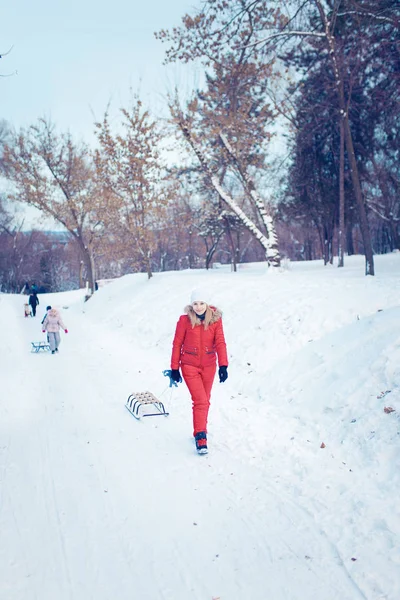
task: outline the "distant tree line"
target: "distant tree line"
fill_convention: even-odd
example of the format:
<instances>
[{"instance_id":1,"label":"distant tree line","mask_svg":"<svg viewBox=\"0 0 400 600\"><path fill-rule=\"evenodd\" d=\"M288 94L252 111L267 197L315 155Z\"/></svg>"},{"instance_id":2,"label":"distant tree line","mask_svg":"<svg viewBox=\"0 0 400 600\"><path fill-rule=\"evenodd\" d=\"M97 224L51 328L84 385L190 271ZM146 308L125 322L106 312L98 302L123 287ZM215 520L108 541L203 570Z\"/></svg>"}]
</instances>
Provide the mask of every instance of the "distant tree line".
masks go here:
<instances>
[{"instance_id":1,"label":"distant tree line","mask_svg":"<svg viewBox=\"0 0 400 600\"><path fill-rule=\"evenodd\" d=\"M6 212L0 208L0 293L19 293L25 290L26 284L36 283L39 293L44 293L82 288L89 282L87 269L73 236L69 233L39 230L23 231L23 221L18 223L17 219L6 216ZM157 244L151 256L150 265L152 272L210 267L215 262L226 264L231 262L232 240L234 236L237 263L263 260L263 252L248 233L232 227L230 231L222 224L209 217L202 215L203 221L196 221L197 215L202 212L201 206L191 211L183 205L175 208L170 220L175 219L175 228L166 230L160 227L157 233ZM96 280L113 278L134 272L147 272L150 263L145 258L142 263L129 254L127 248L121 250L121 239L104 236L102 243L96 246L93 257L96 267Z\"/></svg>"},{"instance_id":2,"label":"distant tree line","mask_svg":"<svg viewBox=\"0 0 400 600\"><path fill-rule=\"evenodd\" d=\"M396 0L237 0L228 2L203 1L199 10L183 17L180 27L155 34L166 47L166 62L195 62L203 68L205 82L186 99L177 90L168 96L169 122L154 118L135 95L128 107L121 107L119 122L107 112L94 126L97 139L96 149L75 141L69 133L58 132L54 124L43 119L18 132L0 126L0 165L9 185L0 228L0 256L19 254L1 250L12 243L20 248L40 232L21 233L21 227L4 210L11 203L21 202L34 206L60 224L68 234L68 243L57 250L50 235L42 233L50 245L41 240L43 254L52 251L50 263L68 257L75 273L68 278L71 284L87 279L93 291L96 279L139 270L151 275L161 270L209 267L215 262L230 263L234 270L241 261L266 260L272 269L280 266L281 256L297 260L323 258L327 264L337 255L339 267L345 264L345 254L364 253L366 275L374 275L374 254L400 249L400 168L399 164L400 46L400 6ZM277 128L284 128L288 155L277 162L274 150ZM1 279L9 266L1 259ZM166 148L173 146L174 165ZM52 286L61 285L54 275Z\"/></svg>"}]
</instances>

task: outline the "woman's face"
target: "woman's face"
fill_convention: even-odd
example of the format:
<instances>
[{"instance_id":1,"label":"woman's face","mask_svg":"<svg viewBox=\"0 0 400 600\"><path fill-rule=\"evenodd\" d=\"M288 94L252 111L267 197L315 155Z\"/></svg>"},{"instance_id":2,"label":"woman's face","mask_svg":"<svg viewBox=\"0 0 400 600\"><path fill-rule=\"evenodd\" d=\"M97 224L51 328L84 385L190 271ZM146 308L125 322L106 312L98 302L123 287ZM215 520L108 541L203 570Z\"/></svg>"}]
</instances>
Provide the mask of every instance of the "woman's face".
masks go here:
<instances>
[{"instance_id":1,"label":"woman's face","mask_svg":"<svg viewBox=\"0 0 400 600\"><path fill-rule=\"evenodd\" d=\"M197 315L201 315L202 314L206 311L207 305L207 304L201 301L194 301L192 305L193 309Z\"/></svg>"}]
</instances>

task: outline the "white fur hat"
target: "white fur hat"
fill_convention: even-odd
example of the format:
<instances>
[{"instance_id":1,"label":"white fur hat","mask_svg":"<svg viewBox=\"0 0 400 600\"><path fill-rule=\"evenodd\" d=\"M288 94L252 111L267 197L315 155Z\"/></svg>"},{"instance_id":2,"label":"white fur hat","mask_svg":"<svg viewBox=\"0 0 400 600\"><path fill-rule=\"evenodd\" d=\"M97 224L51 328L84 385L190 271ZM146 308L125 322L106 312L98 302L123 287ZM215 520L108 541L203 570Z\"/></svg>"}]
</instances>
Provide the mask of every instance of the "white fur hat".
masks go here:
<instances>
[{"instance_id":1,"label":"white fur hat","mask_svg":"<svg viewBox=\"0 0 400 600\"><path fill-rule=\"evenodd\" d=\"M205 289L200 287L193 290L191 296L190 303L192 304L197 301L206 303L208 306L210 303L210 296L209 292Z\"/></svg>"}]
</instances>

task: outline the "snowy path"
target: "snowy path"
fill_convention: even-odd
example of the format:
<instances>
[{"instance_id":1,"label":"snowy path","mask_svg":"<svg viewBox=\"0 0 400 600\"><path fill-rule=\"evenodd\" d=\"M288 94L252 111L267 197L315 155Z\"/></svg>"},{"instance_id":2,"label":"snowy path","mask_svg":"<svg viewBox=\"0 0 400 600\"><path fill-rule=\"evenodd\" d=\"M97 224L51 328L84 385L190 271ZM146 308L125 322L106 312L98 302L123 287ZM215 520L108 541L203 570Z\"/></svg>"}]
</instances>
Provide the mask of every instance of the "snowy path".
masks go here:
<instances>
[{"instance_id":1,"label":"snowy path","mask_svg":"<svg viewBox=\"0 0 400 600\"><path fill-rule=\"evenodd\" d=\"M190 436L190 406L183 386L173 394L170 417L136 422L123 405L135 374L140 385L149 378L151 364L159 373L164 366L150 349L147 357L107 331L107 345L101 350L102 330L85 322L85 341L76 333L82 329L84 315L63 313L71 333L63 337L59 356L29 354L29 341L40 338L39 318L27 320L22 318L19 298L1 296L0 322L11 323L15 335L1 347L2 391L0 410L0 599L4 600L129 600L133 598L155 600L305 600L357 600L365 597L352 581L334 545L311 516L277 482L267 479L257 463L247 462L229 452L234 443L210 438L212 450L206 458L196 456ZM216 430L239 435L219 410L215 412ZM158 394L165 381L154 383ZM19 381L14 377L16 363Z\"/></svg>"}]
</instances>

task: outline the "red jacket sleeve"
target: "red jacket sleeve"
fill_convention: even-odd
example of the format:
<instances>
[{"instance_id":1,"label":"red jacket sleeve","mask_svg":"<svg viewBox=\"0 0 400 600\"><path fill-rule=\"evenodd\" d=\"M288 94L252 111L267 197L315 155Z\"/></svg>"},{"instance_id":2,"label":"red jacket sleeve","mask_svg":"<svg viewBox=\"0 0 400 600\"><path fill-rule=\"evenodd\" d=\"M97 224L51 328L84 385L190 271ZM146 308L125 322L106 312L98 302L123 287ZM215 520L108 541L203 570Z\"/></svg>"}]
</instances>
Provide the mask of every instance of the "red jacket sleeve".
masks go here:
<instances>
[{"instance_id":1,"label":"red jacket sleeve","mask_svg":"<svg viewBox=\"0 0 400 600\"><path fill-rule=\"evenodd\" d=\"M216 326L217 325L215 332L215 345L217 353L219 366L223 365L224 366L228 366L228 360L226 344L223 330L222 319L218 319Z\"/></svg>"},{"instance_id":2,"label":"red jacket sleeve","mask_svg":"<svg viewBox=\"0 0 400 600\"><path fill-rule=\"evenodd\" d=\"M182 315L178 321L176 328L175 335L173 341L172 353L171 358L171 369L179 369L180 365L181 350L186 334L186 329L188 321L188 317L186 315Z\"/></svg>"}]
</instances>

